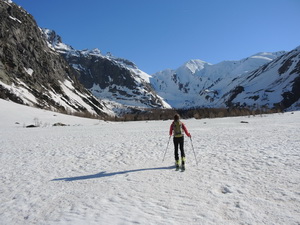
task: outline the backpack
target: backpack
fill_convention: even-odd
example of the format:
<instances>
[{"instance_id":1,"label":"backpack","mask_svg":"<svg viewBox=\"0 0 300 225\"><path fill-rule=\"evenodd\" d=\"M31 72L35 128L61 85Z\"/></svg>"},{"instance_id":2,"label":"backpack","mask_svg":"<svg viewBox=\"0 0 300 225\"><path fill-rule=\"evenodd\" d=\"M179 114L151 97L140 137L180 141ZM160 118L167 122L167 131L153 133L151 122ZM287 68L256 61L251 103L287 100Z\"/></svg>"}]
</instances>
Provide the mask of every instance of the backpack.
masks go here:
<instances>
[{"instance_id":1,"label":"backpack","mask_svg":"<svg viewBox=\"0 0 300 225\"><path fill-rule=\"evenodd\" d=\"M173 124L174 137L181 137L183 136L182 131L182 123L179 121L174 121Z\"/></svg>"}]
</instances>

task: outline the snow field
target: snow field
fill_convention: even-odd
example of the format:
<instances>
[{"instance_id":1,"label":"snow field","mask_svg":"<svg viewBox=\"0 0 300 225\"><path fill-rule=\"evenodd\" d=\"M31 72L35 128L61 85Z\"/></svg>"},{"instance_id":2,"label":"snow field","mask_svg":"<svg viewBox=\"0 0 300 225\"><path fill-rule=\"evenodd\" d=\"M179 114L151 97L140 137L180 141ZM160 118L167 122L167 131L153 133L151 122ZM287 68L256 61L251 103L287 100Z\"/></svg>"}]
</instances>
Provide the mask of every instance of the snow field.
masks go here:
<instances>
[{"instance_id":1,"label":"snow field","mask_svg":"<svg viewBox=\"0 0 300 225\"><path fill-rule=\"evenodd\" d=\"M164 163L162 159L168 140L168 131L171 121L160 121L115 123L71 117L25 107L1 101L0 117L4 118L4 109L21 107L16 115L14 109L0 124L0 224L158 224L300 224L300 147L300 112L262 116L196 120L192 119L184 121L192 135L193 143L199 164L197 167L189 138L185 138L185 146L187 163L185 172L176 172L173 166L173 144L171 140ZM22 124L32 120L36 116L42 121L51 124L59 122L71 125L66 127L23 128Z\"/></svg>"}]
</instances>

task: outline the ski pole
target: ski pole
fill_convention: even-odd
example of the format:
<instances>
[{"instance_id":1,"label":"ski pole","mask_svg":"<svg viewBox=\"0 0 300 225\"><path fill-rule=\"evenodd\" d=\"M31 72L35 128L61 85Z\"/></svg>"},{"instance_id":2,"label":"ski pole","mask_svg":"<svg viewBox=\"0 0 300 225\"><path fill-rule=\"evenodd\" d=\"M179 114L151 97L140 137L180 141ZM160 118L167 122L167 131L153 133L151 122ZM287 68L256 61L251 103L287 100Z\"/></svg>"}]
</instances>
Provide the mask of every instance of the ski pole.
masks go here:
<instances>
[{"instance_id":1,"label":"ski pole","mask_svg":"<svg viewBox=\"0 0 300 225\"><path fill-rule=\"evenodd\" d=\"M198 163L195 152L192 140L191 136L190 138L191 144L192 145L192 149L194 153L195 160L198 167Z\"/></svg>"},{"instance_id":2,"label":"ski pole","mask_svg":"<svg viewBox=\"0 0 300 225\"><path fill-rule=\"evenodd\" d=\"M167 145L163 158L162 163L164 161L165 157L169 144L171 137L170 135Z\"/></svg>"}]
</instances>

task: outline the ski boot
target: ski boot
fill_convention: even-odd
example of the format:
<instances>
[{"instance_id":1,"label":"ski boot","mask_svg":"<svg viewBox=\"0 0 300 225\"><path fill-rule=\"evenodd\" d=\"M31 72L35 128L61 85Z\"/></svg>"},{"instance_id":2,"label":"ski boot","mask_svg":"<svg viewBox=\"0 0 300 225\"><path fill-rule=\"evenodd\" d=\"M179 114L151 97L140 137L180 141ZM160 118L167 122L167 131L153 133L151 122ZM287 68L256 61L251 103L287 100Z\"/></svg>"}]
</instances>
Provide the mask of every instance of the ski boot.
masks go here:
<instances>
[{"instance_id":1,"label":"ski boot","mask_svg":"<svg viewBox=\"0 0 300 225\"><path fill-rule=\"evenodd\" d=\"M181 170L182 172L185 171L185 157L182 157L182 161Z\"/></svg>"},{"instance_id":2,"label":"ski boot","mask_svg":"<svg viewBox=\"0 0 300 225\"><path fill-rule=\"evenodd\" d=\"M176 160L175 163L176 171L178 171L180 167L180 163L179 160Z\"/></svg>"}]
</instances>

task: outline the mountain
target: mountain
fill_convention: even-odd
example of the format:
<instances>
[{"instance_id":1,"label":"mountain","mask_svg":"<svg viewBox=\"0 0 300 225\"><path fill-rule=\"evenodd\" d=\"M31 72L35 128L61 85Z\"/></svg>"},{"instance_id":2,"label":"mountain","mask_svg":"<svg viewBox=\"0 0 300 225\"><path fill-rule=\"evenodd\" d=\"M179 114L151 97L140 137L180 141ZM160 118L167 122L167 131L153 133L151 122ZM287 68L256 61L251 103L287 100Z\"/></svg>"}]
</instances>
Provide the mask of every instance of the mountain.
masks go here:
<instances>
[{"instance_id":1,"label":"mountain","mask_svg":"<svg viewBox=\"0 0 300 225\"><path fill-rule=\"evenodd\" d=\"M155 74L151 77L150 81L152 85L159 95L169 103L172 107L179 108L196 106L200 91L204 88L202 87L211 79L208 77L201 77L196 75L197 72L206 68L210 64L200 60L192 60L175 70L170 69L159 72Z\"/></svg>"},{"instance_id":2,"label":"mountain","mask_svg":"<svg viewBox=\"0 0 300 225\"><path fill-rule=\"evenodd\" d=\"M300 107L299 101L300 97L300 46L293 50L284 54L268 63L251 72L247 73L240 77L234 80L224 89L222 99L226 106L265 106L270 108L274 107L284 109L292 108L296 109Z\"/></svg>"},{"instance_id":3,"label":"mountain","mask_svg":"<svg viewBox=\"0 0 300 225\"><path fill-rule=\"evenodd\" d=\"M71 67L68 64L61 55L51 49L43 37L43 33L37 25L33 17L20 7L10 1L0 1L0 98L7 99L23 104L68 113L81 113L96 114L103 117L107 115L110 111L105 104L96 98L80 84L77 78L77 72Z\"/></svg>"},{"instance_id":4,"label":"mountain","mask_svg":"<svg viewBox=\"0 0 300 225\"><path fill-rule=\"evenodd\" d=\"M241 60L233 61L224 61L214 65L198 59L189 61L175 70L169 69L156 73L151 76L142 71L133 63L128 60L114 57L111 54L103 55L99 49L89 50L76 50L62 42L61 38L53 31L44 29L44 32L51 47L64 56L64 57L73 68L80 73L79 81L97 97L103 99L108 99L122 105L144 107L169 107L180 108L203 107L262 107L286 109L290 107L294 107L293 104L298 101L299 95L297 91L298 83L298 67L299 59L297 54L298 48L290 52L281 51L277 52L261 52ZM284 68L291 73L283 73ZM115 108L120 108L119 104Z\"/></svg>"},{"instance_id":5,"label":"mountain","mask_svg":"<svg viewBox=\"0 0 300 225\"><path fill-rule=\"evenodd\" d=\"M87 50L76 50L70 46L62 42L61 37L57 35L54 31L47 29L42 29L47 39L50 46L62 55L63 55L66 60L79 74L78 80L97 97L101 99L105 99L115 103L120 106L120 104L129 107L156 108L170 108L170 106L160 98L150 84L150 78L151 76L140 70L138 68L134 63L128 60L115 57L110 54L103 55L99 49Z\"/></svg>"},{"instance_id":6,"label":"mountain","mask_svg":"<svg viewBox=\"0 0 300 225\"><path fill-rule=\"evenodd\" d=\"M267 107L271 108L275 107L286 108L290 107L299 100L299 53L299 48L289 52L282 51L273 53L262 52L238 61L224 61L215 65L199 60L191 60L175 70L168 69L154 74L150 80L158 94L174 107L179 108L202 107L230 107L234 106L251 107Z\"/></svg>"}]
</instances>

